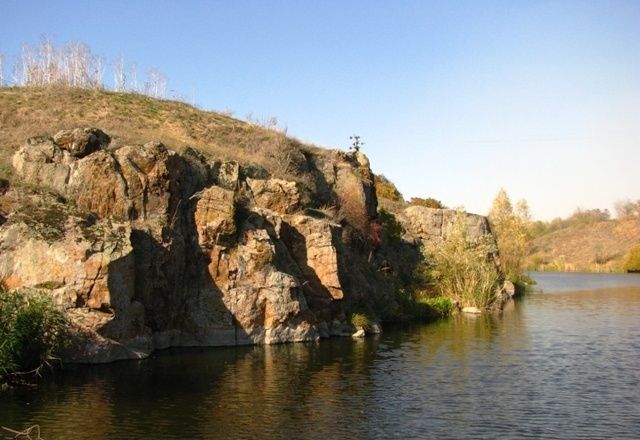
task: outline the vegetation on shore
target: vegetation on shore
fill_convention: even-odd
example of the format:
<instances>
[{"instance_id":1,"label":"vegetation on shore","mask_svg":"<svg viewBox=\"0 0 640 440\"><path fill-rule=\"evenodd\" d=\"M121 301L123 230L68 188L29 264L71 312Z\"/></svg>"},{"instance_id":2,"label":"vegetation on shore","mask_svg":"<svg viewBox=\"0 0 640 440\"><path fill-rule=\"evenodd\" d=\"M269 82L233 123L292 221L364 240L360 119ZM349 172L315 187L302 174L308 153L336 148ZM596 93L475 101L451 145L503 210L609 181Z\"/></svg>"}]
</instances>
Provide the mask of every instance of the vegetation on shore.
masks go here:
<instances>
[{"instance_id":1,"label":"vegetation on shore","mask_svg":"<svg viewBox=\"0 0 640 440\"><path fill-rule=\"evenodd\" d=\"M487 236L472 238L469 234L465 212L457 211L453 222L447 226L444 237L427 248L422 248L416 255L408 243L403 240L404 229L392 213L383 208L379 212L379 218L383 227L384 235L382 254L395 256L391 260L403 262L403 267L398 269L393 280L395 284L396 297L400 310L386 320L402 320L413 319L423 321L430 321L448 316L459 307L471 307L486 308L491 307L497 298L498 287L503 278L495 259L496 251L495 243Z\"/></svg>"},{"instance_id":2,"label":"vegetation on shore","mask_svg":"<svg viewBox=\"0 0 640 440\"><path fill-rule=\"evenodd\" d=\"M505 192L498 199L494 215L501 235L497 245L486 237L477 241L469 236L464 212L458 212L453 223L447 226L443 240L423 250L423 255L418 258L409 258L410 252L404 251L407 270L402 271L396 283L397 298L402 310L401 315L414 319L429 320L448 315L457 307L469 307L488 308L495 302L499 288L507 273L512 274L506 278L518 283L520 287L533 282L523 274L523 262L526 252L526 227L528 223L528 209L525 202L519 203L515 214ZM411 205L421 206L437 209L446 209L442 202L433 198L412 198L410 203L404 202L394 185L383 176L376 176L376 192L383 208L379 209L379 219L383 227L384 241L387 253L392 248L400 249L404 230L392 213Z\"/></svg>"},{"instance_id":3,"label":"vegetation on shore","mask_svg":"<svg viewBox=\"0 0 640 440\"><path fill-rule=\"evenodd\" d=\"M489 308L497 298L496 294L502 276L494 260L497 248L484 236L474 240L469 236L466 225L464 212L458 211L454 221L448 228L442 243L433 246L429 251L430 261L430 275L436 289L440 295L448 297L451 301L465 307Z\"/></svg>"},{"instance_id":4,"label":"vegetation on shore","mask_svg":"<svg viewBox=\"0 0 640 440\"><path fill-rule=\"evenodd\" d=\"M519 200L514 208L505 190L501 189L494 200L488 216L492 231L496 239L499 255L499 264L507 280L513 282L519 292L533 281L524 274L529 234L530 216L527 200Z\"/></svg>"},{"instance_id":5,"label":"vegetation on shore","mask_svg":"<svg viewBox=\"0 0 640 440\"><path fill-rule=\"evenodd\" d=\"M55 359L55 355L62 343L66 324L63 314L53 303L49 294L36 290L26 292L1 290L0 295L0 383L7 382L20 382L38 376L43 368L47 367Z\"/></svg>"},{"instance_id":6,"label":"vegetation on shore","mask_svg":"<svg viewBox=\"0 0 640 440\"><path fill-rule=\"evenodd\" d=\"M625 261L623 266L623 270L627 272L640 272L640 244L631 249L625 257Z\"/></svg>"}]
</instances>

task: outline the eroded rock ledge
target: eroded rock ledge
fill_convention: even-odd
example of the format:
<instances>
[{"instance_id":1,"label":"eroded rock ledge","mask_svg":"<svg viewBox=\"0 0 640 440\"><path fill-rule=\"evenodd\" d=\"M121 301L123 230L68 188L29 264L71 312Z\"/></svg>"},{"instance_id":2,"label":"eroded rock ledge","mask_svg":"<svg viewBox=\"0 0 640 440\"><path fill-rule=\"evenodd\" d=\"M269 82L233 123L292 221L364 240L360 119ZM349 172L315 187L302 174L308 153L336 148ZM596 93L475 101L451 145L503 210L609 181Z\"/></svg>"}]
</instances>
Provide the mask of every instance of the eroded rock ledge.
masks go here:
<instances>
[{"instance_id":1,"label":"eroded rock ledge","mask_svg":"<svg viewBox=\"0 0 640 440\"><path fill-rule=\"evenodd\" d=\"M264 170L246 169L236 163L211 159L190 148L179 154L156 142L109 150L110 137L97 128L66 130L51 137L32 138L13 156L14 169L26 186L11 189L3 197L16 207L0 225L0 279L7 288L47 289L67 314L74 328L73 343L65 353L66 361L99 362L145 357L155 349L173 346L207 346L309 341L333 335L349 335L353 332L346 322L344 303L359 292L347 292L348 257L342 237L344 224L318 214L317 206L303 202L306 189L296 182L272 178ZM350 204L349 213L367 221L377 213L371 170L341 152L321 154L304 154L314 197L324 204Z\"/></svg>"}]
</instances>

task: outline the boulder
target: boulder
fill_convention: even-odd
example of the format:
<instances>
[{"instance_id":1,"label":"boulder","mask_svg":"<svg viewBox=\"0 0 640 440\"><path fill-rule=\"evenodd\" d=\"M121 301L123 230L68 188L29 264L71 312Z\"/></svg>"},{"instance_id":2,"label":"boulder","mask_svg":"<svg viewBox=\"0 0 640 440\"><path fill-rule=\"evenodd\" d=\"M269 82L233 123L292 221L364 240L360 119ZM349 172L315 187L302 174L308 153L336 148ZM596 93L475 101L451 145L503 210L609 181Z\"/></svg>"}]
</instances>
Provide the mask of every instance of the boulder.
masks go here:
<instances>
[{"instance_id":1,"label":"boulder","mask_svg":"<svg viewBox=\"0 0 640 440\"><path fill-rule=\"evenodd\" d=\"M436 243L442 240L446 232L447 227L452 224L457 214L457 210L429 208L424 206L413 205L408 207L396 217L402 224L409 235L423 242L427 242ZM465 217L469 236L472 240L485 236L493 240L488 220L486 217L469 213L465 213Z\"/></svg>"},{"instance_id":2,"label":"boulder","mask_svg":"<svg viewBox=\"0 0 640 440\"><path fill-rule=\"evenodd\" d=\"M69 150L64 150L55 143L46 139L40 143L31 143L18 150L12 160L17 174L30 184L49 188L73 200L80 210L96 214L99 218L112 217L122 220L143 220L154 216L168 222L175 214L181 197L191 189L195 189L204 177L186 171L186 161L176 153L167 149L161 143L153 142L140 146L126 146L113 153L101 149L82 157L70 155ZM91 131L87 135L96 139L93 145L103 145L104 137ZM68 142L67 146L74 143L61 134L59 142Z\"/></svg>"},{"instance_id":3,"label":"boulder","mask_svg":"<svg viewBox=\"0 0 640 440\"><path fill-rule=\"evenodd\" d=\"M112 139L101 130L96 128L85 128L83 129L77 128L72 130L64 130L60 131L53 136L53 141L60 149L68 151L71 156L78 158L84 157L94 152L107 147Z\"/></svg>"},{"instance_id":4,"label":"boulder","mask_svg":"<svg viewBox=\"0 0 640 440\"><path fill-rule=\"evenodd\" d=\"M235 217L235 192L218 186L209 186L196 195L198 199L195 212L195 221L197 229L200 246L210 248L219 243L229 243L234 241L234 236L236 232Z\"/></svg>"},{"instance_id":5,"label":"boulder","mask_svg":"<svg viewBox=\"0 0 640 440\"><path fill-rule=\"evenodd\" d=\"M509 281L510 280L505 280L501 290L504 294L510 298L513 298L516 294L516 288L513 282Z\"/></svg>"},{"instance_id":6,"label":"boulder","mask_svg":"<svg viewBox=\"0 0 640 440\"><path fill-rule=\"evenodd\" d=\"M313 217L302 215L286 217L282 232L282 237L316 296L325 297L335 300L343 299L344 294L340 278L339 256L340 226Z\"/></svg>"},{"instance_id":7,"label":"boulder","mask_svg":"<svg viewBox=\"0 0 640 440\"><path fill-rule=\"evenodd\" d=\"M216 184L224 188L235 191L238 187L240 178L240 168L239 164L235 161L225 161L221 162L217 162L215 167L216 173Z\"/></svg>"},{"instance_id":8,"label":"boulder","mask_svg":"<svg viewBox=\"0 0 640 440\"><path fill-rule=\"evenodd\" d=\"M17 176L21 177L25 181L34 186L45 187L63 193L69 177L70 169L68 165L63 163L68 156L68 153L64 152L48 138L39 137L29 139L29 141L15 153L12 159L12 163Z\"/></svg>"},{"instance_id":9,"label":"boulder","mask_svg":"<svg viewBox=\"0 0 640 440\"><path fill-rule=\"evenodd\" d=\"M283 214L291 214L301 209L300 194L295 182L272 178L267 180L247 178L246 181L252 195L253 199L257 206L264 208Z\"/></svg>"},{"instance_id":10,"label":"boulder","mask_svg":"<svg viewBox=\"0 0 640 440\"><path fill-rule=\"evenodd\" d=\"M95 310L107 310L112 308L127 307L133 296L133 265L129 240L130 229L126 225L116 226L101 224L86 229L77 219L69 218L59 238L52 240L39 234L38 219L15 216L0 230L0 278L9 288L30 287L44 285L57 287L51 291L59 305L68 308L80 306Z\"/></svg>"},{"instance_id":11,"label":"boulder","mask_svg":"<svg viewBox=\"0 0 640 440\"><path fill-rule=\"evenodd\" d=\"M222 300L232 316L246 343L262 343L285 342L288 335L297 340L312 340L318 337L315 320L310 313L298 279L294 276L278 269L278 260L282 258L278 253L276 238L271 236L266 229L258 228L247 222L241 231L238 245L228 251L216 246L213 250L211 256L210 274L214 282L223 292Z\"/></svg>"},{"instance_id":12,"label":"boulder","mask_svg":"<svg viewBox=\"0 0 640 440\"><path fill-rule=\"evenodd\" d=\"M366 231L369 225L369 221L377 216L377 201L373 179L373 175L370 169L366 168L356 168L351 161L344 161L338 163L336 167L335 182L334 190L336 194L340 207L341 214L348 223L362 231Z\"/></svg>"},{"instance_id":13,"label":"boulder","mask_svg":"<svg viewBox=\"0 0 640 440\"><path fill-rule=\"evenodd\" d=\"M341 217L353 226L364 231L368 226L369 221L377 216L377 200L373 178L373 174L368 165L368 160L364 154L360 152L356 155L352 153L348 154L335 150L321 154L308 156L309 172L314 179L314 201L329 205L335 205L341 208L340 213Z\"/></svg>"}]
</instances>

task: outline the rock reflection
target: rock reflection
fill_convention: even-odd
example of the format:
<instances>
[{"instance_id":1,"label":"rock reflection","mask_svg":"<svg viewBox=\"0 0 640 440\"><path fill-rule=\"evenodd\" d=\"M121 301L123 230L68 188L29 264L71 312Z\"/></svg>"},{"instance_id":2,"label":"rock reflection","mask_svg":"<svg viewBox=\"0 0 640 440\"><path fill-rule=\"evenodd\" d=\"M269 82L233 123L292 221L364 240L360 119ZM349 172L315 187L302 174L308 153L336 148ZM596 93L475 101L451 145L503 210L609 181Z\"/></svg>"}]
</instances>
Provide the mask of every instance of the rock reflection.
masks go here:
<instances>
[{"instance_id":1,"label":"rock reflection","mask_svg":"<svg viewBox=\"0 0 640 440\"><path fill-rule=\"evenodd\" d=\"M517 437L572 438L640 438L639 362L640 342L640 289L631 287L577 292L534 293L511 305L500 314L475 317L462 315L432 324L387 328L379 337L356 340L345 338L312 343L208 349L179 349L162 352L147 360L89 367L69 367L37 390L23 389L0 393L0 425L21 428L40 423L44 439L235 438L473 438Z\"/></svg>"}]
</instances>

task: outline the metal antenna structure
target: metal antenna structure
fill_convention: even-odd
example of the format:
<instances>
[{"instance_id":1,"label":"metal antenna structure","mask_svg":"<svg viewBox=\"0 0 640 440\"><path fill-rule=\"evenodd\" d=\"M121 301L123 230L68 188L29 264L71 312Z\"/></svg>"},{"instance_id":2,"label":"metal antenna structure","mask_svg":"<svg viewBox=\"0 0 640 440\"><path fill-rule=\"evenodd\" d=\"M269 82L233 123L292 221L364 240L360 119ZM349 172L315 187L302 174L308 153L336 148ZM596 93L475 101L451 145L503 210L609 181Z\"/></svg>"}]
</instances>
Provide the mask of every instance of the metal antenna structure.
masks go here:
<instances>
[{"instance_id":1,"label":"metal antenna structure","mask_svg":"<svg viewBox=\"0 0 640 440\"><path fill-rule=\"evenodd\" d=\"M360 149L365 143L360 141L361 137L357 135L352 135L351 137L350 135L350 140L352 140L352 144L351 148L358 152Z\"/></svg>"}]
</instances>

